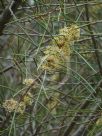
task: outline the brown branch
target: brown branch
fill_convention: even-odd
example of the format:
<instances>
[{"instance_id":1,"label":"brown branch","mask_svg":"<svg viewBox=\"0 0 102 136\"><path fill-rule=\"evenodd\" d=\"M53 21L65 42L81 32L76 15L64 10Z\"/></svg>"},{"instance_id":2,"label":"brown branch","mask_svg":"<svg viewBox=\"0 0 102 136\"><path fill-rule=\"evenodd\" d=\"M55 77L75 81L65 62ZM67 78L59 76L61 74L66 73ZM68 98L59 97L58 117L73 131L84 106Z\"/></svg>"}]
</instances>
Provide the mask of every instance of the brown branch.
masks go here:
<instances>
[{"instance_id":1,"label":"brown branch","mask_svg":"<svg viewBox=\"0 0 102 136\"><path fill-rule=\"evenodd\" d=\"M101 65L100 59L99 59L99 52L98 52L98 48L97 45L92 28L90 24L86 26L88 27L88 29L91 35L91 39L93 44L93 46L95 50L96 61L96 60L99 68L100 74L102 75L102 65ZM85 14L86 14L86 19L87 21L90 22L89 8L88 8L88 3L85 5ZM87 1L88 2L88 1Z\"/></svg>"},{"instance_id":2,"label":"brown branch","mask_svg":"<svg viewBox=\"0 0 102 136\"><path fill-rule=\"evenodd\" d=\"M102 103L100 103L100 104L94 107L93 113L90 114L88 118L87 118L85 122L87 123L81 125L75 132L73 135L74 136L79 136L86 135L88 131L88 128L90 131L91 127L92 125L93 127L93 125L97 120L99 117L99 113L97 116L98 110L99 112L101 105L102 107Z\"/></svg>"},{"instance_id":3,"label":"brown branch","mask_svg":"<svg viewBox=\"0 0 102 136\"><path fill-rule=\"evenodd\" d=\"M75 115L73 118L71 122L67 128L64 133L63 136L68 136L71 132L73 128L77 124L75 123L79 119L79 116L78 115L82 113L80 111L81 109L85 109L89 104L90 103L90 100L89 99L87 99L83 102ZM102 88L102 80L100 80L100 82L97 85L95 89L95 92L92 93L92 94L90 95L90 99L92 96L97 96L100 91L100 88ZM95 92L97 92L95 93Z\"/></svg>"},{"instance_id":4,"label":"brown branch","mask_svg":"<svg viewBox=\"0 0 102 136\"><path fill-rule=\"evenodd\" d=\"M3 31L6 25L10 20L12 17L12 13L11 15L10 9L11 7L12 12L15 13L16 12L18 7L19 7L22 2L22 0L12 0L10 4L8 5L0 16L0 37L3 33Z\"/></svg>"}]
</instances>

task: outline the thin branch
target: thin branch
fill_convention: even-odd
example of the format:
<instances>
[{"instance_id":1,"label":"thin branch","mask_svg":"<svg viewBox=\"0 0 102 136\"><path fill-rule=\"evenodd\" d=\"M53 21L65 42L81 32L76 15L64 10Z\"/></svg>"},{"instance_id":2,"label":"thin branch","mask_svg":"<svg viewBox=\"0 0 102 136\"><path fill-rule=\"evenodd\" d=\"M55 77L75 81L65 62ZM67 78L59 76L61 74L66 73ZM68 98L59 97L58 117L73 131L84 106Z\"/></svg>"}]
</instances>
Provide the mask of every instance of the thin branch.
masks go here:
<instances>
[{"instance_id":1,"label":"thin branch","mask_svg":"<svg viewBox=\"0 0 102 136\"><path fill-rule=\"evenodd\" d=\"M101 103L99 108L98 104L96 107L95 105L94 112L89 115L89 116L86 120L86 122L90 122L87 124L88 123L83 124L77 129L73 135L74 136L81 136L87 133L88 128L90 128L90 126L94 124L97 120L99 117L100 116L96 116L95 118L95 116L102 105L102 103Z\"/></svg>"},{"instance_id":2,"label":"thin branch","mask_svg":"<svg viewBox=\"0 0 102 136\"><path fill-rule=\"evenodd\" d=\"M99 68L100 73L102 76L102 66L99 58L99 54L96 41L94 35L91 25L89 25L91 24L87 25L89 32L90 32L92 41L95 51L96 60ZM86 19L89 23L90 21L89 12L88 5L87 3L85 6ZM87 0L87 2L88 2L88 1Z\"/></svg>"},{"instance_id":3,"label":"thin branch","mask_svg":"<svg viewBox=\"0 0 102 136\"><path fill-rule=\"evenodd\" d=\"M90 101L89 99L86 99L81 105L77 113L75 115L72 120L67 129L65 131L63 136L68 136L68 134L70 134L71 131L72 131L73 127L77 124L75 123L80 118L76 115L81 114L80 111L82 109L86 108L89 104ZM92 97L94 94L95 96L98 95L99 92L100 92L100 89L102 87L102 80L98 83L98 85L96 86L95 92L94 92L89 96ZM95 93L96 92L96 93Z\"/></svg>"},{"instance_id":4,"label":"thin branch","mask_svg":"<svg viewBox=\"0 0 102 136\"><path fill-rule=\"evenodd\" d=\"M0 37L3 33L3 31L6 25L10 20L12 17L10 10L11 7L12 10L14 14L16 12L18 7L21 5L22 1L23 0L12 0L10 4L8 5L0 16Z\"/></svg>"}]
</instances>

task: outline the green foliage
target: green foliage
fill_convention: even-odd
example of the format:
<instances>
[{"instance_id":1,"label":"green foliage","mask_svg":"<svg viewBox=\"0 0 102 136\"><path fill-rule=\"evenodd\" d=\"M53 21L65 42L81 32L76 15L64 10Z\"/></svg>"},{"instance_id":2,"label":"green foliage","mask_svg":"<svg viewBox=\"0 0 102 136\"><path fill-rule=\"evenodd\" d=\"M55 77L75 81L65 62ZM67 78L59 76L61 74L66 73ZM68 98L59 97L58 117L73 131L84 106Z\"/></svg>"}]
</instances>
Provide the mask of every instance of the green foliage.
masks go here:
<instances>
[{"instance_id":1,"label":"green foliage","mask_svg":"<svg viewBox=\"0 0 102 136\"><path fill-rule=\"evenodd\" d=\"M93 136L99 133L102 128L102 123L101 119L102 113L102 47L102 38L102 11L101 13L102 5L101 0L92 0L88 1L78 0L69 1L65 0L34 0L34 5L30 5L30 1L22 0L25 4L20 5L15 14L7 24L0 39L0 136L26 136L30 135L55 136L61 136L74 135L83 126L85 129L80 135L84 132L89 136ZM12 110L11 100L18 103L14 105L13 110L9 111L6 107L9 105ZM8 4L6 0L2 4L0 1L1 13L5 10L2 5L7 6ZM23 112L18 112L18 109L23 101L24 107ZM6 102L6 106L2 105Z\"/></svg>"}]
</instances>

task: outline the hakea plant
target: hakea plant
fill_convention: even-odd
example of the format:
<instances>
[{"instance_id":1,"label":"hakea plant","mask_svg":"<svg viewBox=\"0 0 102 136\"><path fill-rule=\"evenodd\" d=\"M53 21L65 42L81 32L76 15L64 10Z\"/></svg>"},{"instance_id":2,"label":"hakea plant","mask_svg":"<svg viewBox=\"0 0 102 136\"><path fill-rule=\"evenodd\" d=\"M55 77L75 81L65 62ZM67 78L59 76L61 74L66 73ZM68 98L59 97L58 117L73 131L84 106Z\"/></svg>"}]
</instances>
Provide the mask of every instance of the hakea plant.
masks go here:
<instances>
[{"instance_id":1,"label":"hakea plant","mask_svg":"<svg viewBox=\"0 0 102 136\"><path fill-rule=\"evenodd\" d=\"M72 25L69 27L65 27L59 30L59 35L54 37L52 41L52 45L46 48L44 52L45 55L43 56L42 60L44 60L42 64L41 69L43 69L49 72L55 71L61 69L63 65L70 61L71 50L70 47L73 43L74 45L74 42L80 38L80 30L78 26L76 25Z\"/></svg>"},{"instance_id":2,"label":"hakea plant","mask_svg":"<svg viewBox=\"0 0 102 136\"><path fill-rule=\"evenodd\" d=\"M74 42L80 38L80 30L78 26L76 25L72 25L69 27L64 27L64 28L59 30L59 35L53 38L52 42L52 46L47 47L44 52L45 55L44 55L42 59L44 60L41 66L41 69L45 70L49 72L50 72L62 69L63 65L70 61L70 59L71 51L70 46L75 43ZM24 113L25 109L27 105L31 105L33 101L32 100L33 95L29 92L25 95L24 95L23 99L19 102L12 98L8 100L5 100L4 104L3 102L3 107L4 107L6 111L10 112L14 112L15 111L20 113ZM58 102L57 100L59 96L58 94L57 99L53 98L52 98L47 105L48 109L51 110L55 110L55 106L56 106ZM24 85L29 86L35 81L31 78L28 78L23 81L23 83ZM57 72L57 76L58 78L58 74ZM52 77L55 78L57 77Z\"/></svg>"}]
</instances>

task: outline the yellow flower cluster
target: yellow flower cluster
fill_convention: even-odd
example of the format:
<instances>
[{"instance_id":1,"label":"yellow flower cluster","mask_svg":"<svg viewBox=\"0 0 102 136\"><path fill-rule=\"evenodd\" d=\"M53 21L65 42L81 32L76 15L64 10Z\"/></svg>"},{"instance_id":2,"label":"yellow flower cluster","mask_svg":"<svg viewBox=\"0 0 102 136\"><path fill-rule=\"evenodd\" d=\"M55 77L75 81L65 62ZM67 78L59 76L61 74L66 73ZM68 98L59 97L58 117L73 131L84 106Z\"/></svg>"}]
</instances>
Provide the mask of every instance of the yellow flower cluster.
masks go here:
<instances>
[{"instance_id":1,"label":"yellow flower cluster","mask_svg":"<svg viewBox=\"0 0 102 136\"><path fill-rule=\"evenodd\" d=\"M23 101L25 104L26 105L31 105L33 103L32 98L33 97L31 93L29 92L24 96Z\"/></svg>"},{"instance_id":2,"label":"yellow flower cluster","mask_svg":"<svg viewBox=\"0 0 102 136\"><path fill-rule=\"evenodd\" d=\"M34 81L34 79L30 78L26 78L28 79L24 79L23 84L27 85L27 86L31 85Z\"/></svg>"},{"instance_id":3,"label":"yellow flower cluster","mask_svg":"<svg viewBox=\"0 0 102 136\"><path fill-rule=\"evenodd\" d=\"M42 59L44 59L45 60L43 64L42 65L42 69L49 70L47 71L52 70L59 69L60 67L60 61L61 63L60 57L61 59L60 55L60 51L58 47L59 46L48 46L50 47L46 47L48 48L44 51L45 55Z\"/></svg>"},{"instance_id":4,"label":"yellow flower cluster","mask_svg":"<svg viewBox=\"0 0 102 136\"><path fill-rule=\"evenodd\" d=\"M75 42L74 41L79 39L80 35L80 30L77 25L71 25L70 27L66 27L62 29L59 30L59 35L55 37L54 38L52 41L52 46L46 48L44 52L45 54L45 56L41 59L45 61L42 63L42 67L41 68L45 70L50 71L50 72L54 70L54 71L62 68L62 65L65 64L70 61L70 57L71 53L70 46L71 45Z\"/></svg>"},{"instance_id":5,"label":"yellow flower cluster","mask_svg":"<svg viewBox=\"0 0 102 136\"><path fill-rule=\"evenodd\" d=\"M8 100L7 100L3 103L3 107L9 112L10 112L14 111L17 106L18 102L16 101L12 98Z\"/></svg>"},{"instance_id":6,"label":"yellow flower cluster","mask_svg":"<svg viewBox=\"0 0 102 136\"><path fill-rule=\"evenodd\" d=\"M33 88L36 88L38 84L37 83L37 82L33 80L35 79L30 78L26 78L25 80L24 78L23 84L27 86L29 86L34 83Z\"/></svg>"},{"instance_id":7,"label":"yellow flower cluster","mask_svg":"<svg viewBox=\"0 0 102 136\"><path fill-rule=\"evenodd\" d=\"M3 107L4 107L6 111L10 112L14 112L15 111L19 113L23 114L27 105L31 105L33 101L32 100L32 95L29 91L23 98L21 102L19 102L15 100L12 98L8 100L5 100L4 104L3 102Z\"/></svg>"},{"instance_id":8,"label":"yellow flower cluster","mask_svg":"<svg viewBox=\"0 0 102 136\"><path fill-rule=\"evenodd\" d=\"M80 37L80 30L77 25L72 25L69 27L65 27L59 30L59 33L60 35L54 38L53 43L59 47L60 48L64 46L69 45L70 47L71 43L72 45L74 41L79 39Z\"/></svg>"},{"instance_id":9,"label":"yellow flower cluster","mask_svg":"<svg viewBox=\"0 0 102 136\"><path fill-rule=\"evenodd\" d=\"M22 101L19 103L18 104L15 108L16 112L23 114L25 110L26 106L25 102Z\"/></svg>"}]
</instances>

